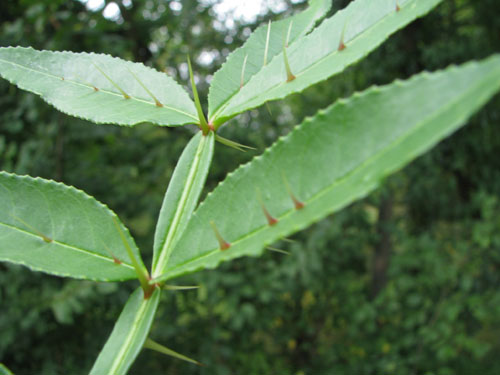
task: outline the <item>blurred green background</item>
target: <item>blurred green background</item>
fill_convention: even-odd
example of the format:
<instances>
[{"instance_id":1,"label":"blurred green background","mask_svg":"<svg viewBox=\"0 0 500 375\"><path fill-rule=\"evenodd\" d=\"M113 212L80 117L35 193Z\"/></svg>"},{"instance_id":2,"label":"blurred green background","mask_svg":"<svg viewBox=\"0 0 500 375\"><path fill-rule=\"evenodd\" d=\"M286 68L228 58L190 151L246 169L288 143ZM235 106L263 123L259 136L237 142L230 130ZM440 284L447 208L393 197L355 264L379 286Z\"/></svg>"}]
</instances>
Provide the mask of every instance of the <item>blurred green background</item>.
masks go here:
<instances>
[{"instance_id":1,"label":"blurred green background","mask_svg":"<svg viewBox=\"0 0 500 375\"><path fill-rule=\"evenodd\" d=\"M294 243L281 242L275 246L291 251L291 256L268 252L260 258L243 258L218 268L176 280L177 284L198 284L198 291L165 292L151 332L154 339L207 365L202 368L149 351L142 352L129 374L190 374L425 375L500 374L500 96L496 96L467 126L385 182L367 198L293 236ZM156 127L146 124L130 128L107 125L94 125L59 113L34 95L23 92L2 79L0 83L0 170L59 180L84 190L112 208L130 228L149 265L155 223L166 187L181 152L194 130ZM232 19L215 6L217 1L116 0L115 5L97 1L3 0L0 4L0 46L18 45L44 49L107 53L165 70L187 88L186 54L194 58L202 98L206 97L209 79L231 51L241 44L258 24L302 10L305 4L294 1L268 1L272 9L255 17ZM500 2L496 0L445 0L434 12L399 32L362 62L335 77L286 100L243 114L221 129L221 135L258 148L257 152L241 153L218 144L205 193L211 190L227 173L260 152L306 117L336 100L373 85L387 84L425 70L431 71L500 52ZM0 360L18 375L86 374L90 369L135 283L107 284L56 278L4 263L0 264ZM334 0L332 12L350 3L346 0Z\"/></svg>"}]
</instances>

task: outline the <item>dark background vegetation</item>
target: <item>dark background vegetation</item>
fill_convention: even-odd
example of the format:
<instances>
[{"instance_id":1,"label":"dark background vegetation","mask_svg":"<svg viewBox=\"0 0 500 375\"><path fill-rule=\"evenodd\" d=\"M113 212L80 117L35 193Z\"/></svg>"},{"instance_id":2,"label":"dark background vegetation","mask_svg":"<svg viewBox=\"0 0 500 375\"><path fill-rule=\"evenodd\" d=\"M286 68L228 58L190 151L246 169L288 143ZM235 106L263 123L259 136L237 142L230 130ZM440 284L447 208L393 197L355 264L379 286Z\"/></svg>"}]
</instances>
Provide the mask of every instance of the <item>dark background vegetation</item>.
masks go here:
<instances>
[{"instance_id":1,"label":"dark background vegetation","mask_svg":"<svg viewBox=\"0 0 500 375\"><path fill-rule=\"evenodd\" d=\"M500 374L500 99L498 95L461 130L387 181L369 197L293 236L295 243L278 243L279 247L291 251L290 257L270 252L259 258L246 258L176 281L180 284L200 284L200 290L184 292L165 292L152 331L152 338L207 365L203 369L150 351L142 352L129 374L284 374L309 375L350 374L425 375ZM149 265L156 217L174 165L194 129L161 128L145 124L131 128L90 124L57 112L37 97L22 91L2 80L0 84L0 169L58 180L84 190L115 210L132 231ZM196 60L204 50L215 58L209 65L195 64L202 96L206 98L208 83L204 80L220 66L228 52L240 45L256 24L300 10L304 4L291 5L284 15L267 14L248 26L237 21L232 29L214 29L215 12L193 0L182 1L182 10L173 11L166 0L132 0L127 7L117 0L122 14L117 22L103 18L102 11L93 12L77 1L2 0L0 4L0 46L18 45L44 49L107 53L166 70L186 86L185 63L187 53ZM425 70L431 71L500 51L500 2L496 0L445 0L435 11L396 34L368 58L346 72L290 98L240 116L221 130L223 136L263 149L303 119L336 100L375 84L386 84ZM18 375L87 374L135 283L103 284L51 277L16 265L0 264L0 359ZM255 153L241 153L218 144L209 177L207 192L240 163L249 160ZM345 6L349 1L333 1L334 10Z\"/></svg>"}]
</instances>

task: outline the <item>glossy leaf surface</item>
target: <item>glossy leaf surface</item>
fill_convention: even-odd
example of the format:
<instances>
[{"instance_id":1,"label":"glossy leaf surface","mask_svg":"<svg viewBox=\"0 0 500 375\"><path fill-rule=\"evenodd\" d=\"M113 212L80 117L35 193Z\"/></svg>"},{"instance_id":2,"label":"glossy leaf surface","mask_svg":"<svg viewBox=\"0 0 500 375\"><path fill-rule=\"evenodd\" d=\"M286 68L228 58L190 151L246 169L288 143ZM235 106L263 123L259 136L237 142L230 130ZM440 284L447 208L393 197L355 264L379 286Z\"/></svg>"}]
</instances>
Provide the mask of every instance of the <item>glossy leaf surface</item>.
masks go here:
<instances>
[{"instance_id":1,"label":"glossy leaf surface","mask_svg":"<svg viewBox=\"0 0 500 375\"><path fill-rule=\"evenodd\" d=\"M415 19L424 15L442 1L440 0L413 0L399 1L400 10L396 11L396 2L392 0L357 0L350 3L348 7L338 12L332 17L326 20L308 35L300 39L287 49L288 61L295 79L287 83L287 75L282 52L278 55L265 67L256 74L229 100L214 114L214 124L218 125L244 111L261 105L267 101L283 98L295 92L299 92L312 85L341 72L350 65L360 60L376 48L392 34L402 28ZM341 40L346 46L343 50L339 50Z\"/></svg>"},{"instance_id":2,"label":"glossy leaf surface","mask_svg":"<svg viewBox=\"0 0 500 375\"><path fill-rule=\"evenodd\" d=\"M306 227L312 223L362 197L377 187L384 177L404 166L458 128L500 88L500 56L494 56L482 62L468 64L432 74L424 73L404 82L398 81L388 86L372 88L347 100L341 100L303 123L263 154L229 175L207 198L198 208L171 256L169 265L161 280L171 278L204 268L214 268L221 262L245 255L259 255L265 246ZM215 223L220 233L232 245L226 250L221 250L211 227L211 220ZM265 208L279 222L269 225L260 203L259 194ZM305 206L297 210L290 193Z\"/></svg>"},{"instance_id":3,"label":"glossy leaf surface","mask_svg":"<svg viewBox=\"0 0 500 375\"><path fill-rule=\"evenodd\" d=\"M52 181L0 172L0 260L21 264L34 270L46 272L54 275L103 281L116 281L136 278L136 274L131 264L119 231L120 230L136 257L140 259L139 251L127 230L111 210L83 192L71 187Z\"/></svg>"},{"instance_id":4,"label":"glossy leaf surface","mask_svg":"<svg viewBox=\"0 0 500 375\"><path fill-rule=\"evenodd\" d=\"M314 27L315 23L325 15L331 7L331 0L311 0L307 9L300 13L286 19L272 22L269 30L269 24L262 25L255 30L243 45L228 56L227 60L215 74L211 83L208 99L210 117L226 102L240 90L241 83L247 83L249 79L263 68L265 59L268 64L273 57L281 53L287 37L289 46Z\"/></svg>"},{"instance_id":5,"label":"glossy leaf surface","mask_svg":"<svg viewBox=\"0 0 500 375\"><path fill-rule=\"evenodd\" d=\"M163 273L176 241L185 228L197 204L205 182L212 159L214 146L214 132L209 132L205 137L200 130L192 139L184 150L178 162L166 193L160 213L155 234L153 264L153 276Z\"/></svg>"},{"instance_id":6,"label":"glossy leaf surface","mask_svg":"<svg viewBox=\"0 0 500 375\"><path fill-rule=\"evenodd\" d=\"M93 367L90 372L90 375L125 375L142 348L150 329L160 298L160 291L158 287L148 299L144 299L144 295L142 289L138 288L130 297L120 315L108 340L99 355Z\"/></svg>"},{"instance_id":7,"label":"glossy leaf surface","mask_svg":"<svg viewBox=\"0 0 500 375\"><path fill-rule=\"evenodd\" d=\"M130 62L104 54L40 51L31 48L9 47L0 49L0 75L22 89L35 93L62 112L97 123L112 123L122 125L133 125L144 122L149 122L160 125L179 125L198 122L195 107L185 90L168 76L142 64Z\"/></svg>"}]
</instances>

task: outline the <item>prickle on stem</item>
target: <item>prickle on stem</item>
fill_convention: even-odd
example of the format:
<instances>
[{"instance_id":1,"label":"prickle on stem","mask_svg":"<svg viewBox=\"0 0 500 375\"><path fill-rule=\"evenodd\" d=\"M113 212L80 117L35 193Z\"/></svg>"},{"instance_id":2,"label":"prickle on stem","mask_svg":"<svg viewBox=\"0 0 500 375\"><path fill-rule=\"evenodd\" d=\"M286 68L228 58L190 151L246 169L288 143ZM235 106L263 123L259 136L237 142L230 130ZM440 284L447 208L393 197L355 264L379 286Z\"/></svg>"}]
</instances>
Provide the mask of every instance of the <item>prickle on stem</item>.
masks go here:
<instances>
[{"instance_id":1,"label":"prickle on stem","mask_svg":"<svg viewBox=\"0 0 500 375\"><path fill-rule=\"evenodd\" d=\"M210 221L210 224L212 228L219 243L219 247L221 251L223 251L229 249L231 245L230 243L224 240L224 239L218 230L216 226L214 221Z\"/></svg>"}]
</instances>

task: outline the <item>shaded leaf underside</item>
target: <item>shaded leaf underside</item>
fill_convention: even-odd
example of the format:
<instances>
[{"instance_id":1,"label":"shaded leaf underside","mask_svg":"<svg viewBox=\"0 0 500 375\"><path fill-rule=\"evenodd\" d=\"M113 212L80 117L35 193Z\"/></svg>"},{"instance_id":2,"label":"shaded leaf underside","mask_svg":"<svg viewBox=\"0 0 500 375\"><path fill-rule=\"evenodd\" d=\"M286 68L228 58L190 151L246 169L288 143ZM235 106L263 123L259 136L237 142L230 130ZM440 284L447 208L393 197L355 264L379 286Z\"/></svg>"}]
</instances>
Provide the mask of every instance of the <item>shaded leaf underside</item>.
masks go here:
<instances>
[{"instance_id":1,"label":"shaded leaf underside","mask_svg":"<svg viewBox=\"0 0 500 375\"><path fill-rule=\"evenodd\" d=\"M432 74L423 73L405 82L398 81L388 86L372 88L347 100L341 100L312 118L308 119L261 156L230 174L207 198L198 208L171 256L167 271L159 280L169 279L204 268L214 268L221 262L245 255L259 255L265 246L301 229L331 213L364 196L377 187L384 177L402 167L465 123L467 118L481 106L500 88L500 57L496 56L479 63L471 63ZM209 221L214 221L225 240L231 243L231 247L223 252L219 248ZM268 225L258 199L259 190L266 208L279 222L272 226ZM284 175L294 195L305 204L305 208L296 211L283 177Z\"/></svg>"}]
</instances>

